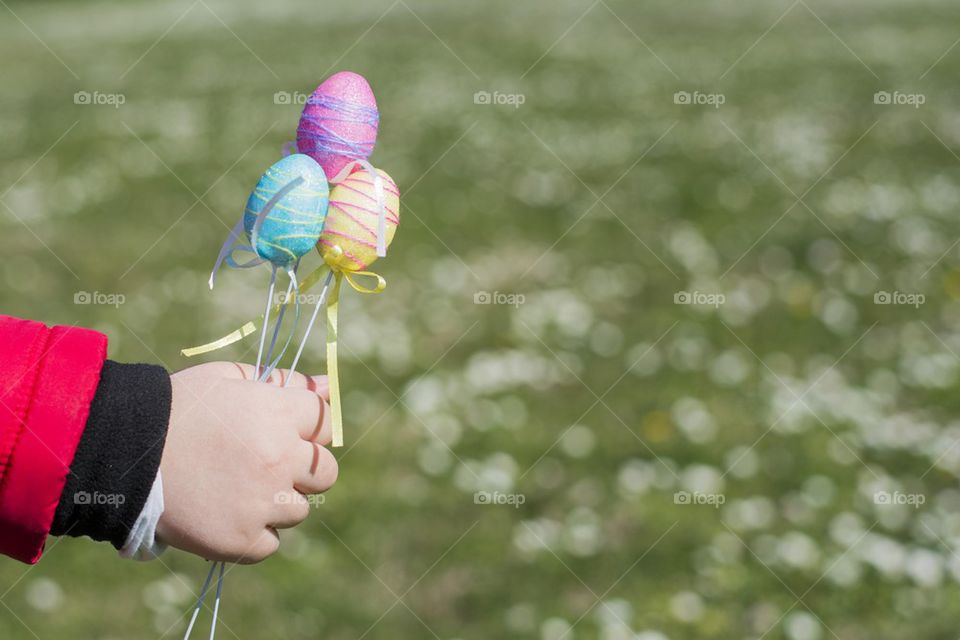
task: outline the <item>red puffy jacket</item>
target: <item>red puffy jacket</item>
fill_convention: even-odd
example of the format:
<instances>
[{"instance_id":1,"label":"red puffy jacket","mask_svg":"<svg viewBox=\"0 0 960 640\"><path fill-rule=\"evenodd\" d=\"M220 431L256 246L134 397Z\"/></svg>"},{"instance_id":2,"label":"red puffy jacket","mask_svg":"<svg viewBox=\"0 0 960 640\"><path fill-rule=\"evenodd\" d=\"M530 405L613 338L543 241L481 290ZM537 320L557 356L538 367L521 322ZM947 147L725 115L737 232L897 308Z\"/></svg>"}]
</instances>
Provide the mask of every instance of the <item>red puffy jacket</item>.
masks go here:
<instances>
[{"instance_id":1,"label":"red puffy jacket","mask_svg":"<svg viewBox=\"0 0 960 640\"><path fill-rule=\"evenodd\" d=\"M96 391L107 350L107 336L87 329L61 326L49 328L40 323L0 315L0 553L30 563L36 563L40 558Z\"/></svg>"}]
</instances>

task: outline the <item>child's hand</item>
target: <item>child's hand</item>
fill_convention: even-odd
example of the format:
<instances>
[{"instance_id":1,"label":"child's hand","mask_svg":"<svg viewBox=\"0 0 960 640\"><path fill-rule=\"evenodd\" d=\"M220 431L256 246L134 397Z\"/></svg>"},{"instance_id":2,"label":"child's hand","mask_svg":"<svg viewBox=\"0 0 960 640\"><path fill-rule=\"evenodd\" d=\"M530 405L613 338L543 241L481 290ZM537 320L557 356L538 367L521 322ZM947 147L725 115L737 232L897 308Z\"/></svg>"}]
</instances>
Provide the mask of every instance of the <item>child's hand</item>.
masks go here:
<instances>
[{"instance_id":1,"label":"child's hand","mask_svg":"<svg viewBox=\"0 0 960 640\"><path fill-rule=\"evenodd\" d=\"M253 381L253 366L222 362L198 365L172 375L172 404L170 424L161 464L165 508L157 529L158 538L165 543L210 559L244 563L259 562L274 553L280 544L277 529L293 527L305 519L311 509L303 495L327 491L336 480L339 465L325 447L331 437L327 403L328 393L326 377L308 377L297 373L286 388L281 388L288 371L274 372L270 385Z\"/></svg>"}]
</instances>

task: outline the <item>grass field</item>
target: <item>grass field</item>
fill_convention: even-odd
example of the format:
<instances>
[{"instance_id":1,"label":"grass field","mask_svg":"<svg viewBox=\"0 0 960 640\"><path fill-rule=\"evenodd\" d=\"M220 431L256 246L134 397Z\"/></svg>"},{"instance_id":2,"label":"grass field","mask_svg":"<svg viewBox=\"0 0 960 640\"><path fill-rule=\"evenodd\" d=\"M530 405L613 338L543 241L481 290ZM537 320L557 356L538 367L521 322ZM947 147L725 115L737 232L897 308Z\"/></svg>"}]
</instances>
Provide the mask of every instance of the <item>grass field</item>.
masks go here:
<instances>
[{"instance_id":1,"label":"grass field","mask_svg":"<svg viewBox=\"0 0 960 640\"><path fill-rule=\"evenodd\" d=\"M960 603L960 250L959 7L949 2L527 0L352 2L7 2L0 10L0 274L2 313L97 328L111 336L111 358L186 367L179 349L220 336L257 314L268 272L224 272L213 293L205 285L209 267L257 178L295 133L300 97L336 69L366 74L380 101L381 133L372 161L394 176L402 192L402 223L389 257L375 266L390 284L380 296L345 293L341 346L347 430L339 481L305 526L287 533L277 558L228 573L219 638L411 638L888 640L956 638ZM39 566L0 561L0 638L179 638L206 567L201 560L175 551L145 565L120 561L106 544L52 539ZM74 304L78 292L99 293L123 304ZM305 369L323 372L322 342L309 349ZM251 360L251 341L225 351L223 358Z\"/></svg>"}]
</instances>

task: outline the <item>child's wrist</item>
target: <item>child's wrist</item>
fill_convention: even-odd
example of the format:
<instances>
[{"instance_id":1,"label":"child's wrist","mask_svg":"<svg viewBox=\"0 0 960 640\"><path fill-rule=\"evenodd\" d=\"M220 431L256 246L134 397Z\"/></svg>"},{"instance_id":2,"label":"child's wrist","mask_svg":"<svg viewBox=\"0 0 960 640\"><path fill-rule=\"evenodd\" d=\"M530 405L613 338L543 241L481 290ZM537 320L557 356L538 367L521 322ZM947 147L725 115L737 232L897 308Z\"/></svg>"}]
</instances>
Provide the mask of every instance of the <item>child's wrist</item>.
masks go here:
<instances>
[{"instance_id":1,"label":"child's wrist","mask_svg":"<svg viewBox=\"0 0 960 640\"><path fill-rule=\"evenodd\" d=\"M109 541L117 550L124 546L148 499L158 471L166 435L171 403L170 377L162 367L140 364L121 364L107 360L104 364L84 432L71 465L69 474L57 508L51 532L55 535L88 536L96 540Z\"/></svg>"}]
</instances>

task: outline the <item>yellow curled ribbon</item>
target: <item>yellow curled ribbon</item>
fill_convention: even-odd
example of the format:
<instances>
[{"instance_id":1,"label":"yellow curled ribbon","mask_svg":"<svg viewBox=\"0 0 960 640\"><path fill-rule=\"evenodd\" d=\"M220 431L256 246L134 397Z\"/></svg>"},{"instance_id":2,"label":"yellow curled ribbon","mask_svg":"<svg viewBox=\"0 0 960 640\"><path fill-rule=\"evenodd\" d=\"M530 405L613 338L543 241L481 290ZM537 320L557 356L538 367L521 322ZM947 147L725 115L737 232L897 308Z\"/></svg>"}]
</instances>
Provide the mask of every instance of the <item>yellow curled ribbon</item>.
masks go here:
<instances>
[{"instance_id":1,"label":"yellow curled ribbon","mask_svg":"<svg viewBox=\"0 0 960 640\"><path fill-rule=\"evenodd\" d=\"M347 263L339 246L335 246L322 252L324 263L301 280L298 293L308 292L329 270L334 280L327 301L326 311L327 323L326 341L327 369L330 399L332 434L332 446L337 447L343 446L343 435L337 350L339 298L341 285L344 278L355 291L365 294L378 294L386 288L386 280L381 276L373 272L353 268ZM228 346L257 331L257 322L262 322L265 315L261 314L256 320L248 322L238 329L209 343L180 350L182 355L189 357L205 354ZM271 307L271 315L276 316L284 305L292 305L295 300L286 300ZM365 286L360 282L360 278L372 278L376 282L371 286Z\"/></svg>"},{"instance_id":2,"label":"yellow curled ribbon","mask_svg":"<svg viewBox=\"0 0 960 640\"><path fill-rule=\"evenodd\" d=\"M332 447L343 447L343 436L337 349L338 335L339 294L343 278L358 293L375 294L382 292L386 286L386 281L379 275L373 272L347 268L344 264L343 252L338 245L323 254L324 261L334 275L334 282L328 298L326 307L327 323L326 342L327 370L330 398L332 437ZM365 287L356 280L358 276L374 278L376 282L373 287Z\"/></svg>"},{"instance_id":3,"label":"yellow curled ribbon","mask_svg":"<svg viewBox=\"0 0 960 640\"><path fill-rule=\"evenodd\" d=\"M214 351L230 345L257 331L257 322L262 321L264 317L261 313L256 320L248 322L238 329L214 341L198 346L182 349L181 354L187 357L192 357ZM305 278L300 281L299 292L303 293L315 285L329 268L326 264L318 267ZM275 316L284 305L290 306L295 302L292 298L273 305L270 315Z\"/></svg>"}]
</instances>

